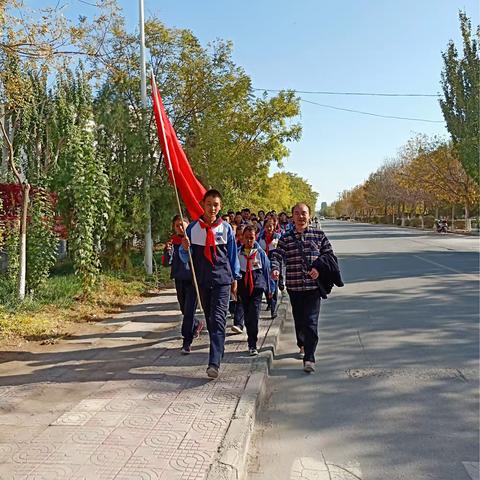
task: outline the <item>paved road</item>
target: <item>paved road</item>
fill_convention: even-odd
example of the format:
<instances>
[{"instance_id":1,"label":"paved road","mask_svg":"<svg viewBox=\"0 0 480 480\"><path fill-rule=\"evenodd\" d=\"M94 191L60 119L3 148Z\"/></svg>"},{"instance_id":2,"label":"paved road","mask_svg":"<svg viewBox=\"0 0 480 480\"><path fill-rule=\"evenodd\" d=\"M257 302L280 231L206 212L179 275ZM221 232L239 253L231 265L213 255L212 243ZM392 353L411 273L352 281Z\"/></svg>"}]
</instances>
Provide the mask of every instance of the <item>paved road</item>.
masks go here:
<instances>
[{"instance_id":1,"label":"paved road","mask_svg":"<svg viewBox=\"0 0 480 480\"><path fill-rule=\"evenodd\" d=\"M391 227L382 227L344 222L329 222L323 226L340 258L346 287L336 290L322 306L317 371L313 376L301 372L301 361L295 358L296 347L291 321L283 333L269 382L269 399L259 418L250 454L249 479L391 480L467 480L478 478L478 358L479 354L478 307L478 238L435 234Z\"/></svg>"},{"instance_id":2,"label":"paved road","mask_svg":"<svg viewBox=\"0 0 480 480\"><path fill-rule=\"evenodd\" d=\"M248 354L245 335L227 335L226 352L218 380L210 381L205 373L208 356L208 337L205 333L193 343L191 355L180 355L181 339L179 333L181 317L173 290L165 290L99 325L100 333L74 335L52 347L38 346L23 352L0 352L0 480L203 480L214 459L237 407L249 376L252 359ZM263 311L259 334L259 348L267 349L266 335L272 328L272 319ZM105 325L112 326L112 331L104 332Z\"/></svg>"}]
</instances>

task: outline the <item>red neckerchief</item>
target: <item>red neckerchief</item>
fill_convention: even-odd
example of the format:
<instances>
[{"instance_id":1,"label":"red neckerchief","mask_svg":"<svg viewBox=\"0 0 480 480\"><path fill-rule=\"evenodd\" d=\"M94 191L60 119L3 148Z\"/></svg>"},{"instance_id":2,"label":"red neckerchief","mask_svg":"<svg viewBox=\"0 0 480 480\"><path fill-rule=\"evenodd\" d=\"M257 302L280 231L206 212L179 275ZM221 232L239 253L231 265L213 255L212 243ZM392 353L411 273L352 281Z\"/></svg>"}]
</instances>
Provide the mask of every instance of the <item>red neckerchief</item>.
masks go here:
<instances>
[{"instance_id":1,"label":"red neckerchief","mask_svg":"<svg viewBox=\"0 0 480 480\"><path fill-rule=\"evenodd\" d=\"M256 248L249 256L245 255L247 262L245 275L244 280L245 287L249 289L250 296L251 295L252 295L254 287L253 272L251 262L255 257L257 252Z\"/></svg>"},{"instance_id":2,"label":"red neckerchief","mask_svg":"<svg viewBox=\"0 0 480 480\"><path fill-rule=\"evenodd\" d=\"M172 234L171 240L170 240L173 245L181 245L182 241L184 237L179 235L175 234L173 236Z\"/></svg>"},{"instance_id":3,"label":"red neckerchief","mask_svg":"<svg viewBox=\"0 0 480 480\"><path fill-rule=\"evenodd\" d=\"M269 251L269 245L273 240L273 232L270 236L266 231L265 236L265 243L266 247L265 251L268 257Z\"/></svg>"},{"instance_id":4,"label":"red neckerchief","mask_svg":"<svg viewBox=\"0 0 480 480\"><path fill-rule=\"evenodd\" d=\"M222 219L220 218L215 221L212 225L208 225L202 218L199 218L198 222L201 228L206 230L206 240L204 250L204 255L207 260L213 265L212 249L213 247L213 256L216 257L216 248L215 237L213 231L213 229L222 223Z\"/></svg>"}]
</instances>

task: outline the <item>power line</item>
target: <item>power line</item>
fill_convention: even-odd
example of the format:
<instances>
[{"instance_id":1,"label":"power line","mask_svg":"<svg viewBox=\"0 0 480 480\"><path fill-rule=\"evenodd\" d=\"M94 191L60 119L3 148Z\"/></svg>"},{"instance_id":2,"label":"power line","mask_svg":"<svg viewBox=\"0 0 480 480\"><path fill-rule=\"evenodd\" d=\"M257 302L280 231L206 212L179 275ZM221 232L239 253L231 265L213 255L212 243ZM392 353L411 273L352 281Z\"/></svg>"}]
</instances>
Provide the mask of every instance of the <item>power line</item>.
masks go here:
<instances>
[{"instance_id":1,"label":"power line","mask_svg":"<svg viewBox=\"0 0 480 480\"><path fill-rule=\"evenodd\" d=\"M326 108L354 113L384 118L415 121L431 123L444 123L444 121L432 120L416 118L408 117L403 117L391 115L385 115L362 111L351 109L343 108L325 104L322 104L304 99L300 97L300 100L304 102Z\"/></svg>"},{"instance_id":2,"label":"power line","mask_svg":"<svg viewBox=\"0 0 480 480\"><path fill-rule=\"evenodd\" d=\"M299 94L307 94L330 95L360 96L371 96L394 97L431 97L438 98L441 96L437 94L428 94L406 93L391 93L369 92L344 92L322 91L309 91L290 89L269 89L253 88L254 91L261 91L272 92L276 93L281 92L288 90Z\"/></svg>"}]
</instances>

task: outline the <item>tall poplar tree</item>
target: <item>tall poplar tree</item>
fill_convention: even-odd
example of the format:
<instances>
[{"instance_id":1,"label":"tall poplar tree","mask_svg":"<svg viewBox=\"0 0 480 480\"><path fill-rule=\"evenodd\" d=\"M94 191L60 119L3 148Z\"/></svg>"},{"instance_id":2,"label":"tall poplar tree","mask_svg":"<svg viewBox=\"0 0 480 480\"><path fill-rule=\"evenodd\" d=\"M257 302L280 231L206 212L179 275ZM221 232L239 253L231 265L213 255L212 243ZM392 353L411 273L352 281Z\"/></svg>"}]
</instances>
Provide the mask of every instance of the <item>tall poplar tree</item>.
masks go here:
<instances>
[{"instance_id":1,"label":"tall poplar tree","mask_svg":"<svg viewBox=\"0 0 480 480\"><path fill-rule=\"evenodd\" d=\"M450 41L446 51L442 53L444 64L444 68L441 75L441 81L444 97L440 101L441 108L450 134L451 134L454 145L458 150L459 158L466 172L473 178L476 183L480 184L479 160L480 152L480 63L478 48L480 36L480 27L477 26L476 36L472 35L471 22L465 12L459 12L460 25L463 42L463 51L461 56L453 41Z\"/></svg>"}]
</instances>

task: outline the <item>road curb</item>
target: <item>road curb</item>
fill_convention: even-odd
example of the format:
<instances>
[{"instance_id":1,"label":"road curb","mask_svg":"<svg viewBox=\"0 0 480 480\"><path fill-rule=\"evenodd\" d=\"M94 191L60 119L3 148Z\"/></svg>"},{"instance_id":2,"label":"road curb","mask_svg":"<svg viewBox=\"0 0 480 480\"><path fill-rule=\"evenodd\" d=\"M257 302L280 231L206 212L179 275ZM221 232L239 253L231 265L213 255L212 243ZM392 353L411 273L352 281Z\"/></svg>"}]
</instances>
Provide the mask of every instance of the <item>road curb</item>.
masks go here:
<instances>
[{"instance_id":1,"label":"road curb","mask_svg":"<svg viewBox=\"0 0 480 480\"><path fill-rule=\"evenodd\" d=\"M252 362L248 379L245 387L218 452L206 476L206 480L242 480L246 474L247 456L252 434L255 426L256 415L265 398L267 380L282 329L288 314L289 308L288 301L284 300L279 306L277 320L271 324L260 350L260 355Z\"/></svg>"}]
</instances>

